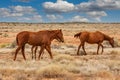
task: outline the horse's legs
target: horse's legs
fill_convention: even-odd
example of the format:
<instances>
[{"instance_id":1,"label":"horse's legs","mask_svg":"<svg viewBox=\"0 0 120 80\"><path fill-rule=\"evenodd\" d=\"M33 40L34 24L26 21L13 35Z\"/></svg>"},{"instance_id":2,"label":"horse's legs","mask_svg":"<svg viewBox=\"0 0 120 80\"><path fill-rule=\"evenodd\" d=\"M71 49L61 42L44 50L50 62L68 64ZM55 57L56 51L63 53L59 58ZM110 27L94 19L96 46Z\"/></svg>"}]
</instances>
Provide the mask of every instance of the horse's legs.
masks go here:
<instances>
[{"instance_id":1,"label":"horse's legs","mask_svg":"<svg viewBox=\"0 0 120 80\"><path fill-rule=\"evenodd\" d=\"M24 44L22 47L22 53L24 60L26 60L25 53L24 54L25 46Z\"/></svg>"},{"instance_id":2,"label":"horse's legs","mask_svg":"<svg viewBox=\"0 0 120 80\"><path fill-rule=\"evenodd\" d=\"M15 55L13 60L15 61L17 56L17 54L21 48L19 45L18 48L16 50Z\"/></svg>"},{"instance_id":3,"label":"horse's legs","mask_svg":"<svg viewBox=\"0 0 120 80\"><path fill-rule=\"evenodd\" d=\"M87 54L84 47L85 43L83 43L82 46L83 52L84 50L84 52L86 56Z\"/></svg>"},{"instance_id":4,"label":"horse's legs","mask_svg":"<svg viewBox=\"0 0 120 80\"><path fill-rule=\"evenodd\" d=\"M53 58L51 51L50 45L45 47L49 54L52 60Z\"/></svg>"},{"instance_id":5,"label":"horse's legs","mask_svg":"<svg viewBox=\"0 0 120 80\"><path fill-rule=\"evenodd\" d=\"M36 54L38 47L36 45L35 49L35 53L34 51L35 57L36 60Z\"/></svg>"},{"instance_id":6,"label":"horse's legs","mask_svg":"<svg viewBox=\"0 0 120 80\"><path fill-rule=\"evenodd\" d=\"M41 59L43 59L44 50L41 55Z\"/></svg>"},{"instance_id":7,"label":"horse's legs","mask_svg":"<svg viewBox=\"0 0 120 80\"><path fill-rule=\"evenodd\" d=\"M100 44L102 48L102 50L101 55L103 52L103 48L104 48L102 44Z\"/></svg>"},{"instance_id":8,"label":"horse's legs","mask_svg":"<svg viewBox=\"0 0 120 80\"><path fill-rule=\"evenodd\" d=\"M41 55L44 50L45 46L41 46L41 47L38 58L40 60Z\"/></svg>"},{"instance_id":9,"label":"horse's legs","mask_svg":"<svg viewBox=\"0 0 120 80\"><path fill-rule=\"evenodd\" d=\"M79 55L79 51L81 47L81 43L78 48L77 55Z\"/></svg>"},{"instance_id":10,"label":"horse's legs","mask_svg":"<svg viewBox=\"0 0 120 80\"><path fill-rule=\"evenodd\" d=\"M100 44L98 44L97 52L97 56L99 51L100 45Z\"/></svg>"},{"instance_id":11,"label":"horse's legs","mask_svg":"<svg viewBox=\"0 0 120 80\"><path fill-rule=\"evenodd\" d=\"M33 50L35 46L32 46L31 50L32 54L32 60L33 58Z\"/></svg>"}]
</instances>

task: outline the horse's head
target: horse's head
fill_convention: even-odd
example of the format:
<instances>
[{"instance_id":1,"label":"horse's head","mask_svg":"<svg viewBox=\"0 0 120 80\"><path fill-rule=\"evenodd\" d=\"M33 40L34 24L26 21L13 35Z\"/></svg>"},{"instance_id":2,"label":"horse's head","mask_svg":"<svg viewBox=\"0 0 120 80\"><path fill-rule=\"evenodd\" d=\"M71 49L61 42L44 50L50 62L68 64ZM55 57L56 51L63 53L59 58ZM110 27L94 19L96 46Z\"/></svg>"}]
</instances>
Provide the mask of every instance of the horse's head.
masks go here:
<instances>
[{"instance_id":1,"label":"horse's head","mask_svg":"<svg viewBox=\"0 0 120 80\"><path fill-rule=\"evenodd\" d=\"M109 42L112 47L114 47L114 38L110 38Z\"/></svg>"},{"instance_id":2,"label":"horse's head","mask_svg":"<svg viewBox=\"0 0 120 80\"><path fill-rule=\"evenodd\" d=\"M64 42L63 34L61 29L59 30L57 30L56 35L56 39L60 42Z\"/></svg>"}]
</instances>

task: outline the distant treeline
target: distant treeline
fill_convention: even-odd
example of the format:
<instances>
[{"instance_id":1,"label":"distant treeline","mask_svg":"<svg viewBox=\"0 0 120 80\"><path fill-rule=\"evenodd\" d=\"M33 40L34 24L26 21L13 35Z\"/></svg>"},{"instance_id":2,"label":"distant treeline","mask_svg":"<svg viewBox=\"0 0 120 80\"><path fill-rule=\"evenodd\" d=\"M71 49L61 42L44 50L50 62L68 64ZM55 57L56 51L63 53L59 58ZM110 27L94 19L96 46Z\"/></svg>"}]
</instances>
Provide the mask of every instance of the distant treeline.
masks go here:
<instances>
[{"instance_id":1,"label":"distant treeline","mask_svg":"<svg viewBox=\"0 0 120 80\"><path fill-rule=\"evenodd\" d=\"M0 24L120 24L120 22L47 22L39 23L35 23L23 22L0 22Z\"/></svg>"}]
</instances>

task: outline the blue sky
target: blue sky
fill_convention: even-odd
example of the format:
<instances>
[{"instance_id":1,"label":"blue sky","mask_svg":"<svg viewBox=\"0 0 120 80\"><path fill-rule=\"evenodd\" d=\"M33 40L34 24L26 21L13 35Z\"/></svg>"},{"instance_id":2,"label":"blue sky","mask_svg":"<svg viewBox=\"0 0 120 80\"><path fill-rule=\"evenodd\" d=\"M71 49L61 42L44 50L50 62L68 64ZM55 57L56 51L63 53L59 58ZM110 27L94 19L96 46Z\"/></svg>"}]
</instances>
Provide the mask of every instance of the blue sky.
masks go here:
<instances>
[{"instance_id":1,"label":"blue sky","mask_svg":"<svg viewBox=\"0 0 120 80\"><path fill-rule=\"evenodd\" d=\"M0 22L28 22L32 23L43 22L120 22L120 0L0 0Z\"/></svg>"}]
</instances>

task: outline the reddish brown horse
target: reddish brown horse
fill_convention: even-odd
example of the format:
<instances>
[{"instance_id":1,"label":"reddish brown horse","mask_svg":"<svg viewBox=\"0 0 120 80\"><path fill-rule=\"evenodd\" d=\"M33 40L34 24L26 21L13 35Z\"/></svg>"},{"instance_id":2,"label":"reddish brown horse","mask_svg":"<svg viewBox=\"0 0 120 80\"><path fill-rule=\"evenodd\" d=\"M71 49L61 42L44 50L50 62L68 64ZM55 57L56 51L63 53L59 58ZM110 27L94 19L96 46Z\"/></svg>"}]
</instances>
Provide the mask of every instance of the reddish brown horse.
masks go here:
<instances>
[{"instance_id":1,"label":"reddish brown horse","mask_svg":"<svg viewBox=\"0 0 120 80\"><path fill-rule=\"evenodd\" d=\"M26 60L25 53L24 52L25 44L27 43L34 46L40 46L41 48L41 50L40 50L38 59L40 59L40 57L42 53L44 50L45 48L47 50L52 60L53 57L51 51L50 44L51 46L51 41L54 39L56 39L60 42L64 42L64 40L62 30L50 30L52 31L48 30L46 30L42 31L34 32L24 31L17 34L16 39L18 46L18 48L17 48L15 53L14 60L16 60L17 54L21 48L22 54L24 59Z\"/></svg>"},{"instance_id":2,"label":"reddish brown horse","mask_svg":"<svg viewBox=\"0 0 120 80\"><path fill-rule=\"evenodd\" d=\"M78 48L77 55L79 55L79 51L82 45L83 52L84 50L85 56L87 54L84 47L85 43L86 42L92 44L98 44L97 53L98 55L99 48L101 45L102 49L101 55L103 52L103 47L102 42L105 40L109 41L110 44L113 48L114 46L114 42L113 38L109 37L109 36L104 34L104 33L98 31L94 32L90 32L84 31L85 32L80 32L74 35L74 37L78 38L78 36L81 42Z\"/></svg>"}]
</instances>

